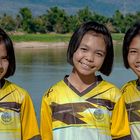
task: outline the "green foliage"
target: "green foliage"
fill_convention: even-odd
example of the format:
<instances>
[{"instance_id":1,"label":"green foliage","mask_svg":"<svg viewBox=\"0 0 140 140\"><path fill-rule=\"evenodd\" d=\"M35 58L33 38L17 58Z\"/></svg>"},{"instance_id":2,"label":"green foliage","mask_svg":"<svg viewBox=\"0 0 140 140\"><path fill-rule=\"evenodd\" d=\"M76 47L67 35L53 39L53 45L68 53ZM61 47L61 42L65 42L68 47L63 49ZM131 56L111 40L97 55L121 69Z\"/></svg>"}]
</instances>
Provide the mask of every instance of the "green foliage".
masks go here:
<instances>
[{"instance_id":1,"label":"green foliage","mask_svg":"<svg viewBox=\"0 0 140 140\"><path fill-rule=\"evenodd\" d=\"M12 17L5 14L4 14L2 18L0 20L0 24L1 28L5 29L7 31L14 31L15 29L16 24L13 18Z\"/></svg>"},{"instance_id":2,"label":"green foliage","mask_svg":"<svg viewBox=\"0 0 140 140\"><path fill-rule=\"evenodd\" d=\"M22 21L21 22L23 30L27 31L28 32L33 32L34 30L34 26L35 26L33 22L31 10L30 12L30 9L26 8L21 8L19 12L21 16Z\"/></svg>"},{"instance_id":3,"label":"green foliage","mask_svg":"<svg viewBox=\"0 0 140 140\"><path fill-rule=\"evenodd\" d=\"M57 8L59 7L54 7L50 8L47 12L46 16L47 24L47 29L49 32L64 33L68 32L68 16L64 10L62 9Z\"/></svg>"},{"instance_id":4,"label":"green foliage","mask_svg":"<svg viewBox=\"0 0 140 140\"><path fill-rule=\"evenodd\" d=\"M56 6L52 7L46 11L46 13L37 17L33 17L30 9L26 7L20 9L18 15L16 15L14 19L12 16L10 16L5 14L1 17L0 18L0 27L6 30L7 31L23 31L29 33L48 33L52 32L64 34L65 33L69 33L75 31L78 26L83 23L89 21L96 21L105 24L111 32L116 33L125 33L128 28L135 22L140 20L140 12L136 12L135 14L131 14L129 13L124 15L118 10L116 10L116 11L112 17L106 17L92 11L88 7L82 8L84 9L79 9L75 15L68 15L65 10L62 9Z\"/></svg>"},{"instance_id":5,"label":"green foliage","mask_svg":"<svg viewBox=\"0 0 140 140\"><path fill-rule=\"evenodd\" d=\"M93 13L90 11L88 7L84 7L86 8L81 9L77 12L77 16L79 25L85 22L93 20Z\"/></svg>"}]
</instances>

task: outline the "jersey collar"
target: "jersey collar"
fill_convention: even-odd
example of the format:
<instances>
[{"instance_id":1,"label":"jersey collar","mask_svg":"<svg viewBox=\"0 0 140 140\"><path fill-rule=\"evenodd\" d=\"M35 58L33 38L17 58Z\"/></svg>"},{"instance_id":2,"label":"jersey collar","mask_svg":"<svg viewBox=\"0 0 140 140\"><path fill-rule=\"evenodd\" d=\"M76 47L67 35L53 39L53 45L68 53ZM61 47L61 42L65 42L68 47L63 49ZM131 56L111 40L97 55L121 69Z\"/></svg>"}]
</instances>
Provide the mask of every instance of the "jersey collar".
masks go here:
<instances>
[{"instance_id":1,"label":"jersey collar","mask_svg":"<svg viewBox=\"0 0 140 140\"><path fill-rule=\"evenodd\" d=\"M80 96L82 96L86 94L94 88L103 80L101 76L99 74L97 77L97 81L90 86L86 89L84 91L80 92L69 82L67 78L68 78L69 75L67 75L64 77L64 81L68 87L72 89L74 92Z\"/></svg>"}]
</instances>

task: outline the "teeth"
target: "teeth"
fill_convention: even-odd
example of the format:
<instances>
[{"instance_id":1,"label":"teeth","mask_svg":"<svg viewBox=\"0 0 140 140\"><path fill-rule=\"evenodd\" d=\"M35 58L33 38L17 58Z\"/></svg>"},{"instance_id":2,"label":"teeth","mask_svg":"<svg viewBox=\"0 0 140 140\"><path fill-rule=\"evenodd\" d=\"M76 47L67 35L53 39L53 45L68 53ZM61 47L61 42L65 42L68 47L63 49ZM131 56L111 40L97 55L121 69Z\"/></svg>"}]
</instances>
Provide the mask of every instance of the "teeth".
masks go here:
<instances>
[{"instance_id":1,"label":"teeth","mask_svg":"<svg viewBox=\"0 0 140 140\"><path fill-rule=\"evenodd\" d=\"M90 68L92 67L84 63L81 63L84 67L89 68Z\"/></svg>"},{"instance_id":2,"label":"teeth","mask_svg":"<svg viewBox=\"0 0 140 140\"><path fill-rule=\"evenodd\" d=\"M136 68L137 71L140 71L140 65L137 65Z\"/></svg>"},{"instance_id":3,"label":"teeth","mask_svg":"<svg viewBox=\"0 0 140 140\"><path fill-rule=\"evenodd\" d=\"M140 70L140 67L136 67L137 70Z\"/></svg>"}]
</instances>

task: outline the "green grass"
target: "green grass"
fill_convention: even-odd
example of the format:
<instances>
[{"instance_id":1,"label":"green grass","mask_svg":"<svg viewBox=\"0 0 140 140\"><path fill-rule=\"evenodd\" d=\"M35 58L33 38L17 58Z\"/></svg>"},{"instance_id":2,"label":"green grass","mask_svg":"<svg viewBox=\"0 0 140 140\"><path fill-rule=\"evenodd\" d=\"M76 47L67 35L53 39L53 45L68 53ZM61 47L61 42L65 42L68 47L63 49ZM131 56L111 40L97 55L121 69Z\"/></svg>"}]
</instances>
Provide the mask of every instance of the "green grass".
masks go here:
<instances>
[{"instance_id":1,"label":"green grass","mask_svg":"<svg viewBox=\"0 0 140 140\"><path fill-rule=\"evenodd\" d=\"M21 42L23 41L27 42L31 41L44 42L68 42L71 36L71 34L26 34L22 35L12 35L10 36L12 40L12 41L17 42Z\"/></svg>"},{"instance_id":2,"label":"green grass","mask_svg":"<svg viewBox=\"0 0 140 140\"><path fill-rule=\"evenodd\" d=\"M69 42L71 35L72 34L57 34L53 33L55 34L32 34L16 35L12 35L10 36L13 41L16 42L25 42L23 41L27 42L31 41L44 42ZM113 40L120 41L122 41L124 36L124 34L117 33L113 33L112 36Z\"/></svg>"}]
</instances>

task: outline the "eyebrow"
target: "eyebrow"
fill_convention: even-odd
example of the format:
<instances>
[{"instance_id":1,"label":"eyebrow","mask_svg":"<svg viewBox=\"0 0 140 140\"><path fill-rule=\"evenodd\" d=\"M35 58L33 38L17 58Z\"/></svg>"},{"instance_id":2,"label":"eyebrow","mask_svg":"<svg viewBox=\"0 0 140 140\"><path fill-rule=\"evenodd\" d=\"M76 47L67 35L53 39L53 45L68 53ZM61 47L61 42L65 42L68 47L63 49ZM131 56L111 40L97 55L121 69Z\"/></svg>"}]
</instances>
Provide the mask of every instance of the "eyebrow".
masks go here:
<instances>
[{"instance_id":1,"label":"eyebrow","mask_svg":"<svg viewBox=\"0 0 140 140\"><path fill-rule=\"evenodd\" d=\"M78 46L83 46L88 47L88 45L87 45L83 43Z\"/></svg>"},{"instance_id":2,"label":"eyebrow","mask_svg":"<svg viewBox=\"0 0 140 140\"><path fill-rule=\"evenodd\" d=\"M132 47L133 48L129 48L129 50L132 49L138 50L138 48Z\"/></svg>"}]
</instances>

